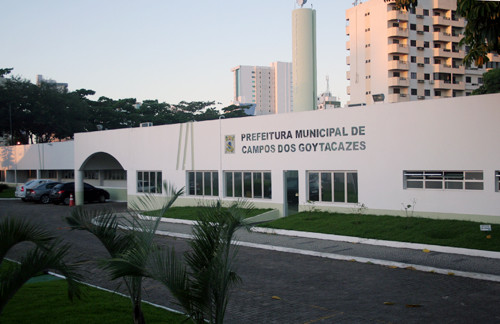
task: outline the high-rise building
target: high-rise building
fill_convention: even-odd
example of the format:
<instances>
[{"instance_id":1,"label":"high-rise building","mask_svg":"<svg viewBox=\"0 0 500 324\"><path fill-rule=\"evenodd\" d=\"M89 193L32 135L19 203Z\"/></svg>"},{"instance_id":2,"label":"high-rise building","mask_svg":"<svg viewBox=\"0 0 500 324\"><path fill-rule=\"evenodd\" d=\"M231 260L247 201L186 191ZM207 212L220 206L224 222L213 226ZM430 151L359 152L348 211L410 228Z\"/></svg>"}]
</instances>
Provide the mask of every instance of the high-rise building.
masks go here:
<instances>
[{"instance_id":1,"label":"high-rise building","mask_svg":"<svg viewBox=\"0 0 500 324\"><path fill-rule=\"evenodd\" d=\"M462 63L466 49L459 46L467 22L456 14L456 0L419 0L416 8L410 12L397 9L394 0L371 0L358 4L355 0L355 6L346 11L346 33L349 38L345 46L348 51L347 62L350 68L347 72L347 79L351 82L346 91L350 97L349 106L371 104L375 101L396 102L471 95L472 91L482 85L482 75L488 67L500 67L500 56L490 55L491 62L484 68L471 67L467 69Z\"/></svg>"},{"instance_id":2,"label":"high-rise building","mask_svg":"<svg viewBox=\"0 0 500 324\"><path fill-rule=\"evenodd\" d=\"M40 87L42 84L42 83L51 85L52 86L57 90L60 92L64 93L68 91L68 83L59 83L54 80L50 79L45 79L44 80L43 75L37 75L36 85Z\"/></svg>"},{"instance_id":3,"label":"high-rise building","mask_svg":"<svg viewBox=\"0 0 500 324\"><path fill-rule=\"evenodd\" d=\"M248 105L255 108L255 115L277 114L280 113L291 112L293 108L292 83L292 64L284 62L273 62L269 67L263 66L247 66L241 65L232 69L234 76L234 97L233 104L240 105Z\"/></svg>"}]
</instances>

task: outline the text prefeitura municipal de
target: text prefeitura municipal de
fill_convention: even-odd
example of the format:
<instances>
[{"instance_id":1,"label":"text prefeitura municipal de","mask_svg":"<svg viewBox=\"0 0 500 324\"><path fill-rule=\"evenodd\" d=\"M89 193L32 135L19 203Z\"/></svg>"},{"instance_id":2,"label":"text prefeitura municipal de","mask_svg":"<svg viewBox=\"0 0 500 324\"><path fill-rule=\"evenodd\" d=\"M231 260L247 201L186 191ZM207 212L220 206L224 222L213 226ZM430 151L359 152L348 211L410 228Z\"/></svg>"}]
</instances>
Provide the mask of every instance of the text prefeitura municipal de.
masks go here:
<instances>
[{"instance_id":1,"label":"text prefeitura municipal de","mask_svg":"<svg viewBox=\"0 0 500 324\"><path fill-rule=\"evenodd\" d=\"M354 126L352 127L338 127L313 129L272 131L268 132L263 132L245 133L241 134L241 142L272 141L278 141L297 139L330 138L335 137L358 136L363 136L367 133L365 126ZM366 149L366 141L343 141L336 141L314 142L302 143L280 144L246 145L242 145L242 153L246 154L257 153L308 152L333 151L357 151Z\"/></svg>"}]
</instances>

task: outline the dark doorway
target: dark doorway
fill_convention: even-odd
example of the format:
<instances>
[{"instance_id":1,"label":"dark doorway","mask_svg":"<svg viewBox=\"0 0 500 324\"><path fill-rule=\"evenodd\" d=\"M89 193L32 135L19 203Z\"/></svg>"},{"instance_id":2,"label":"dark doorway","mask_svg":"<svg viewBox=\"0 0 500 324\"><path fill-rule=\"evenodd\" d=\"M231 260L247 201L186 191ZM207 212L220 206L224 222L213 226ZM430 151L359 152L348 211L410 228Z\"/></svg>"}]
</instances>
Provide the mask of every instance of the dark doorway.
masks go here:
<instances>
[{"instance_id":1,"label":"dark doorway","mask_svg":"<svg viewBox=\"0 0 500 324\"><path fill-rule=\"evenodd\" d=\"M284 210L284 216L292 215L298 212L299 196L298 191L299 186L298 181L298 170L288 170L284 172L284 186L285 190L284 197L285 195Z\"/></svg>"}]
</instances>

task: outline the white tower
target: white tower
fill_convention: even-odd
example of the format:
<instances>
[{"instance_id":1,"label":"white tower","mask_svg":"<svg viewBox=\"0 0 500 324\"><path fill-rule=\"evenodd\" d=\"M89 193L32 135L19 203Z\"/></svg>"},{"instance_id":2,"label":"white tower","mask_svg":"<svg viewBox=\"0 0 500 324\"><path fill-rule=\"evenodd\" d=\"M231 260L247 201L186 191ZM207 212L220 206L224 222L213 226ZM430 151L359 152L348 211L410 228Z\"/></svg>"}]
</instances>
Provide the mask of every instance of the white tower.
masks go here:
<instances>
[{"instance_id":1,"label":"white tower","mask_svg":"<svg viewBox=\"0 0 500 324\"><path fill-rule=\"evenodd\" d=\"M293 78L293 111L307 111L316 109L317 91L316 44L316 13L314 9L301 8L293 10L292 15L292 48L293 70L292 74ZM305 1L298 0L299 5L303 5Z\"/></svg>"}]
</instances>

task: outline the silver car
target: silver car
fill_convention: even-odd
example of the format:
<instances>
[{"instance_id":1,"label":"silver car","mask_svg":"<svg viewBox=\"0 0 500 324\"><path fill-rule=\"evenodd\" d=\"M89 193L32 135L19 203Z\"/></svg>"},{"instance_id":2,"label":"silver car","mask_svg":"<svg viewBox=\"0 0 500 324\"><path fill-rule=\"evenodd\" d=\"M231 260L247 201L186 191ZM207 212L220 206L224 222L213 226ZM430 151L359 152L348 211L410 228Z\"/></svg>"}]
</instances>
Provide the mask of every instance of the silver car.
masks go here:
<instances>
[{"instance_id":1,"label":"silver car","mask_svg":"<svg viewBox=\"0 0 500 324\"><path fill-rule=\"evenodd\" d=\"M56 182L56 181L49 179L34 179L16 187L15 196L16 198L20 198L24 201L26 201L26 191L27 189L31 189L40 185L43 184L51 182Z\"/></svg>"},{"instance_id":2,"label":"silver car","mask_svg":"<svg viewBox=\"0 0 500 324\"><path fill-rule=\"evenodd\" d=\"M58 184L60 183L58 182L49 182L40 185L34 188L29 189L31 188L26 189L26 194L25 199L29 201L39 202L43 204L48 204L50 201L49 195L52 188Z\"/></svg>"}]
</instances>

